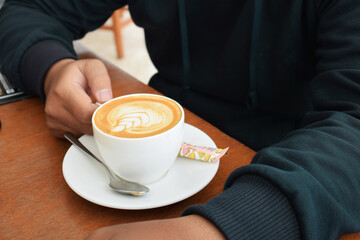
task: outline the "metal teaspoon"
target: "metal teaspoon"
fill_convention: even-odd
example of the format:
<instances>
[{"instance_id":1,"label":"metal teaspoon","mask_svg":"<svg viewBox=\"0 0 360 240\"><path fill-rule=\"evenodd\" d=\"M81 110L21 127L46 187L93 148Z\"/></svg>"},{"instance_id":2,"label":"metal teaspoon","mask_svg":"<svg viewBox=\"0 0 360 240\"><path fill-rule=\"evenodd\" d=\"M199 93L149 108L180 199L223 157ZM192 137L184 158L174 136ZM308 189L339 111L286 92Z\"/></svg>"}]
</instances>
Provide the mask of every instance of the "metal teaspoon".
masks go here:
<instances>
[{"instance_id":1,"label":"metal teaspoon","mask_svg":"<svg viewBox=\"0 0 360 240\"><path fill-rule=\"evenodd\" d=\"M105 162L98 158L83 145L73 134L66 132L64 135L64 137L81 150L89 155L102 164L107 171L110 181L109 186L114 190L120 193L131 195L142 195L149 191L149 188L145 186L135 182L131 182L121 178L108 167Z\"/></svg>"}]
</instances>

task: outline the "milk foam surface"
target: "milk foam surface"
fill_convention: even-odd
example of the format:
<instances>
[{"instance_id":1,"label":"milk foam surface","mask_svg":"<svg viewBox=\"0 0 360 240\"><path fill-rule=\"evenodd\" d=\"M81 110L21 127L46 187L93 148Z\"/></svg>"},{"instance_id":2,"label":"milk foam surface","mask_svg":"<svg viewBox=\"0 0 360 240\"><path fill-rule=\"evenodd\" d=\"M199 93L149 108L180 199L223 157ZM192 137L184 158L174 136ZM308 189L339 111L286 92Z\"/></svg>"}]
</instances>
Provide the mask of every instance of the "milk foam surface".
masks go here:
<instances>
[{"instance_id":1,"label":"milk foam surface","mask_svg":"<svg viewBox=\"0 0 360 240\"><path fill-rule=\"evenodd\" d=\"M170 129L178 123L181 117L181 111L178 105L171 100L154 96L132 96L124 98L120 98L109 103L103 106L96 112L95 121L96 125L99 129L108 134L120 137L133 138L143 137L155 135Z\"/></svg>"}]
</instances>

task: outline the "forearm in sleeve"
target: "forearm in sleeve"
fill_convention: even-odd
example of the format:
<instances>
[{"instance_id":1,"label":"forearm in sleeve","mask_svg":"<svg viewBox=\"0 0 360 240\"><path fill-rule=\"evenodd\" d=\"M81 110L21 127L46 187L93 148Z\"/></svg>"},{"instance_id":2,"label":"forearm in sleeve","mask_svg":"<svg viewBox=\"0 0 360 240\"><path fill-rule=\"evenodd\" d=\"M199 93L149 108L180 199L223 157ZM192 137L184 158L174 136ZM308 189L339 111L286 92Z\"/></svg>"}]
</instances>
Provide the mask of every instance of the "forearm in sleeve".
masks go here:
<instances>
[{"instance_id":1,"label":"forearm in sleeve","mask_svg":"<svg viewBox=\"0 0 360 240\"><path fill-rule=\"evenodd\" d=\"M45 62L40 61L35 64L39 57L49 56L49 62L53 62L65 57L76 56L72 44L73 40L83 37L87 32L95 29L101 26L111 15L113 11L125 5L126 1L118 1L114 0L104 1L88 1L82 0L78 1L66 0L61 1L51 0L7 0L0 11L0 63L2 73L17 87L27 92L44 96L39 89L39 83L44 80L38 77L44 77L44 69L49 69L49 64L41 65ZM40 69L31 70L29 75L29 67L35 67ZM39 53L45 49L48 53ZM36 70L40 70L38 74L33 74ZM24 70L24 74L19 72ZM46 42L46 44L40 43L41 42ZM50 56L54 54L57 56Z\"/></svg>"}]
</instances>

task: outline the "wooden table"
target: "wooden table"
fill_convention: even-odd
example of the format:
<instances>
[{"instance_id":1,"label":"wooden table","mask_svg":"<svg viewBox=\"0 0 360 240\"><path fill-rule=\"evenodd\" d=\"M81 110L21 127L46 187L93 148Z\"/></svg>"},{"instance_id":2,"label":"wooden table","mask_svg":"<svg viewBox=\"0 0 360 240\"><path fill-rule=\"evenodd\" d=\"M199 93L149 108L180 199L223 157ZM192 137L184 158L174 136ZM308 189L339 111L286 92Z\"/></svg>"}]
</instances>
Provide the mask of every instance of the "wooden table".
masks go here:
<instances>
[{"instance_id":1,"label":"wooden table","mask_svg":"<svg viewBox=\"0 0 360 240\"><path fill-rule=\"evenodd\" d=\"M44 105L40 99L35 98L0 106L0 117L2 125L0 132L0 239L81 239L97 228L120 223L176 217L180 215L185 208L191 205L204 203L211 198L221 192L227 176L235 169L249 163L255 152L216 128L191 112L185 110L186 122L197 127L209 135L219 147L230 147L228 154L223 157L217 174L210 184L194 196L175 204L155 209L134 211L111 209L94 204L80 197L69 188L62 175L62 163L64 155L70 146L69 142L53 137L45 124ZM156 91L127 74L115 66L107 63L108 70L111 77L115 96L140 92L156 93ZM78 52L81 58L91 58L96 57L93 53L80 48ZM343 239L360 239L360 234L351 234L343 237Z\"/></svg>"}]
</instances>

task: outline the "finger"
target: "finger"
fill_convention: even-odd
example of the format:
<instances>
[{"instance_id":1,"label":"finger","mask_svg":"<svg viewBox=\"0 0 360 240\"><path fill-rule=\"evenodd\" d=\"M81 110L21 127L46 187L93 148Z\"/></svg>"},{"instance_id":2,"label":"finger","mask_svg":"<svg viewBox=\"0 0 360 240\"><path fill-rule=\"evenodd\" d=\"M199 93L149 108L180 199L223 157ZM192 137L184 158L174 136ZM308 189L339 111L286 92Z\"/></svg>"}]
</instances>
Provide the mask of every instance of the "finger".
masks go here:
<instances>
[{"instance_id":1,"label":"finger","mask_svg":"<svg viewBox=\"0 0 360 240\"><path fill-rule=\"evenodd\" d=\"M63 112L64 116L68 119L74 119L68 124L74 125L80 129L81 129L81 125L91 124L91 120L93 112L97 109L98 105L92 102L91 98L86 92L86 90L80 87L75 85L76 86L71 87L66 91L64 101L66 101L66 104L64 104L64 108L68 113Z\"/></svg>"},{"instance_id":2,"label":"finger","mask_svg":"<svg viewBox=\"0 0 360 240\"><path fill-rule=\"evenodd\" d=\"M97 106L93 102L91 98L88 94L89 86L87 78L83 73L80 66L81 64L78 60L75 63L69 64L53 82L49 91L45 108L48 126L56 136L59 136L59 132L67 131L74 132L92 133L91 124L91 117Z\"/></svg>"},{"instance_id":3,"label":"finger","mask_svg":"<svg viewBox=\"0 0 360 240\"><path fill-rule=\"evenodd\" d=\"M55 117L46 116L46 121L48 128L52 130L52 132L56 132L54 131L57 130L63 134L66 131L76 134L75 133L79 134L77 135L87 134L92 135L93 131L92 130L92 124L90 123L84 124L80 124L74 119L68 118L64 120L60 119L58 118L60 117L54 118Z\"/></svg>"},{"instance_id":4,"label":"finger","mask_svg":"<svg viewBox=\"0 0 360 240\"><path fill-rule=\"evenodd\" d=\"M91 124L91 119L92 113L96 108L96 104L89 103L89 106L82 107L91 110L82 110L82 113L79 109L82 108L76 105L76 103L74 107L73 104L79 101L83 102L87 100L73 100L72 101L70 97L66 97L61 100L57 99L53 99L52 97L48 99L45 108L46 118L47 124L50 129L55 129L64 126L68 128L76 130L81 132L90 134L92 133Z\"/></svg>"},{"instance_id":5,"label":"finger","mask_svg":"<svg viewBox=\"0 0 360 240\"><path fill-rule=\"evenodd\" d=\"M63 138L61 139L65 138L64 136L65 132L67 132L71 133L78 138L82 136L84 134L79 132L78 132L71 129L67 129L65 128L63 129L50 129L51 134L56 137L59 138Z\"/></svg>"},{"instance_id":6,"label":"finger","mask_svg":"<svg viewBox=\"0 0 360 240\"><path fill-rule=\"evenodd\" d=\"M84 63L82 67L82 71L84 75L87 79L91 92L95 98L95 100L101 103L103 103L111 99L112 99L113 95L112 94L111 81L106 68L104 64L101 61L97 60L89 60L85 62Z\"/></svg>"},{"instance_id":7,"label":"finger","mask_svg":"<svg viewBox=\"0 0 360 240\"><path fill-rule=\"evenodd\" d=\"M69 132L73 134L78 137L79 137L85 133L79 131L75 129L64 125L59 122L55 121L54 121L51 119L47 118L47 122L50 132L56 137L60 138L64 138L64 134L65 132Z\"/></svg>"}]
</instances>

